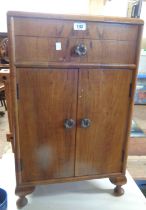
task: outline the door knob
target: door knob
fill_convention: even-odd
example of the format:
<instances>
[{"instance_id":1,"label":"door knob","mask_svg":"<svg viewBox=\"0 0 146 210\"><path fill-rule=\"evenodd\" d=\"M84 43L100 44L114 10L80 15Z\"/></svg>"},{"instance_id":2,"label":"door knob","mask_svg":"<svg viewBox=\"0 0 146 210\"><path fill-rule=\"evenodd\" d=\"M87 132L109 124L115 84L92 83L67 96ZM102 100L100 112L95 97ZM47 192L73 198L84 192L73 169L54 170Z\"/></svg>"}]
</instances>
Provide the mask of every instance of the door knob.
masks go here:
<instances>
[{"instance_id":1,"label":"door knob","mask_svg":"<svg viewBox=\"0 0 146 210\"><path fill-rule=\"evenodd\" d=\"M83 118L82 120L81 118L81 126L82 128L86 128L90 127L91 124L91 120L87 118Z\"/></svg>"},{"instance_id":2,"label":"door knob","mask_svg":"<svg viewBox=\"0 0 146 210\"><path fill-rule=\"evenodd\" d=\"M76 47L75 45L74 51L75 55L82 56L86 55L87 53L87 47L83 44L82 43L78 44Z\"/></svg>"},{"instance_id":3,"label":"door knob","mask_svg":"<svg viewBox=\"0 0 146 210\"><path fill-rule=\"evenodd\" d=\"M66 119L64 122L64 127L68 129L73 128L75 125L75 121L72 119Z\"/></svg>"}]
</instances>

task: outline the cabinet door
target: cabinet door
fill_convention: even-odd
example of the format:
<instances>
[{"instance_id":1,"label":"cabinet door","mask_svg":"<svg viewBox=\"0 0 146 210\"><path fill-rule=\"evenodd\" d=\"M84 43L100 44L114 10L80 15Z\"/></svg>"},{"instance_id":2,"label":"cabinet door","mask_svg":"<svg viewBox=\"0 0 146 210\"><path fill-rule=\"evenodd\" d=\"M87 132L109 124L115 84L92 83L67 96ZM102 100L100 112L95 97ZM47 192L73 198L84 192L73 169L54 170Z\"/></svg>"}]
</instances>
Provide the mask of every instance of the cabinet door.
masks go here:
<instances>
[{"instance_id":1,"label":"cabinet door","mask_svg":"<svg viewBox=\"0 0 146 210\"><path fill-rule=\"evenodd\" d=\"M122 159L124 146L126 135L128 113L129 103L129 89L132 75L130 70L92 70L80 70L79 75L78 105L78 111L77 116L79 124L77 131L76 150L76 158L75 175L78 176L86 175L103 174L107 174L117 172L121 172L122 168ZM86 118L91 120L91 125L86 128L81 127L80 120Z\"/></svg>"},{"instance_id":2,"label":"cabinet door","mask_svg":"<svg viewBox=\"0 0 146 210\"><path fill-rule=\"evenodd\" d=\"M19 151L17 155L20 159L22 163L22 169L21 176L22 182L37 181L52 178L56 178L74 176L74 161L75 133L76 127L68 129L64 127L64 119L76 119L77 84L78 70L74 69L34 69L29 68L25 69L19 68L21 69L17 69L17 79L19 91L18 101L17 99L18 107L18 134L17 141L19 145Z\"/></svg>"}]
</instances>

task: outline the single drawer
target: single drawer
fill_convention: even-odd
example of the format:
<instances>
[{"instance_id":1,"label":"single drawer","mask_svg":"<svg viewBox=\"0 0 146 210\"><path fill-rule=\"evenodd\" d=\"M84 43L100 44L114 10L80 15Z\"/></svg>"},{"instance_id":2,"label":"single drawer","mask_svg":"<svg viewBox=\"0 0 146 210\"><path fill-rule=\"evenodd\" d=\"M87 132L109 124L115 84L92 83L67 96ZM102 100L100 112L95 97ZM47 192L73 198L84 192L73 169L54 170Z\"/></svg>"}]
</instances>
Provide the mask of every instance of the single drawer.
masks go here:
<instances>
[{"instance_id":1,"label":"single drawer","mask_svg":"<svg viewBox=\"0 0 146 210\"><path fill-rule=\"evenodd\" d=\"M53 19L35 18L28 18L20 17L22 18L15 17L14 20L14 31L15 35L33 36L42 37L56 37L65 38L72 37L83 38L87 38L103 40L127 40L132 41L137 40L137 35L138 27L139 26L135 25L116 23L110 23L102 22L90 21L68 20Z\"/></svg>"},{"instance_id":2,"label":"single drawer","mask_svg":"<svg viewBox=\"0 0 146 210\"><path fill-rule=\"evenodd\" d=\"M35 63L46 62L64 62L93 63L110 64L108 63L127 64L134 64L136 42L132 41L107 40L90 39L72 38L49 38L45 37L23 36L15 36L15 62L19 63L24 62L31 62ZM76 53L76 49L81 43L86 49L85 55L80 55ZM83 49L79 49L82 51Z\"/></svg>"}]
</instances>

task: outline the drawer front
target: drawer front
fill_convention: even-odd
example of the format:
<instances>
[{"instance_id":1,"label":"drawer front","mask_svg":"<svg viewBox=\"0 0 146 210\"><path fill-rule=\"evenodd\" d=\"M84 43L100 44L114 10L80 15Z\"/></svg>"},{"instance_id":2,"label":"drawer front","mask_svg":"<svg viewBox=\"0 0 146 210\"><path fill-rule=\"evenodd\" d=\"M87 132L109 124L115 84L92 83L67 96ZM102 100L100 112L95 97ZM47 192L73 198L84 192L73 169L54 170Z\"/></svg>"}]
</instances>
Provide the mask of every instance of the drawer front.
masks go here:
<instances>
[{"instance_id":1,"label":"drawer front","mask_svg":"<svg viewBox=\"0 0 146 210\"><path fill-rule=\"evenodd\" d=\"M52 38L45 37L23 36L15 36L15 61L19 63L24 62L31 62L36 63L47 62L66 62L89 63L101 63L106 64L110 63L125 64L133 64L135 59L135 51L136 43L135 41L119 40L101 40L95 39L73 38L60 38L50 37ZM75 49L79 44L82 44L86 47L87 51L86 55L80 56L75 54ZM58 47L59 44L59 49Z\"/></svg>"},{"instance_id":2,"label":"drawer front","mask_svg":"<svg viewBox=\"0 0 146 210\"><path fill-rule=\"evenodd\" d=\"M66 37L66 38L70 37L87 38L109 40L128 40L135 41L137 38L137 34L138 26L136 25L125 24L115 23L106 23L91 21L68 20L66 20L38 18L14 18L14 27L15 35L31 36L44 37Z\"/></svg>"}]
</instances>

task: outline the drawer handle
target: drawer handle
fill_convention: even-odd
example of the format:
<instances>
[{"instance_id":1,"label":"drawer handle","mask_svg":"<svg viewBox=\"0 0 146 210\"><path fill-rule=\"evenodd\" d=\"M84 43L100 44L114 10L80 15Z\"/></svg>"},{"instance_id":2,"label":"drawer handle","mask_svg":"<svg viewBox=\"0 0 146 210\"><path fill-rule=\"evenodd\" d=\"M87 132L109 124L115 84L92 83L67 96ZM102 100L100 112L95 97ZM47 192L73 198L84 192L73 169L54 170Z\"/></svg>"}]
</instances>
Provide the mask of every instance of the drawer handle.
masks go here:
<instances>
[{"instance_id":1,"label":"drawer handle","mask_svg":"<svg viewBox=\"0 0 146 210\"><path fill-rule=\"evenodd\" d=\"M91 120L87 118L83 118L85 119L81 119L81 126L82 128L86 128L90 127L91 123Z\"/></svg>"},{"instance_id":2,"label":"drawer handle","mask_svg":"<svg viewBox=\"0 0 146 210\"><path fill-rule=\"evenodd\" d=\"M74 49L75 55L82 56L86 55L87 53L87 47L83 44L79 43L81 44L78 44L77 47L76 45Z\"/></svg>"},{"instance_id":3,"label":"drawer handle","mask_svg":"<svg viewBox=\"0 0 146 210\"><path fill-rule=\"evenodd\" d=\"M75 125L75 121L72 119L66 119L64 122L64 127L68 129L73 128Z\"/></svg>"}]
</instances>

